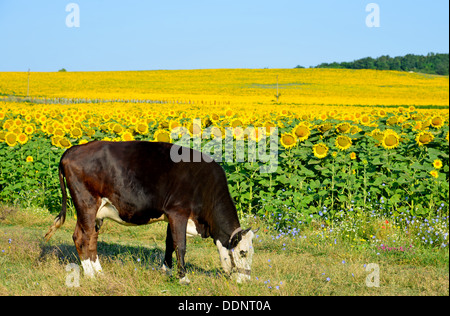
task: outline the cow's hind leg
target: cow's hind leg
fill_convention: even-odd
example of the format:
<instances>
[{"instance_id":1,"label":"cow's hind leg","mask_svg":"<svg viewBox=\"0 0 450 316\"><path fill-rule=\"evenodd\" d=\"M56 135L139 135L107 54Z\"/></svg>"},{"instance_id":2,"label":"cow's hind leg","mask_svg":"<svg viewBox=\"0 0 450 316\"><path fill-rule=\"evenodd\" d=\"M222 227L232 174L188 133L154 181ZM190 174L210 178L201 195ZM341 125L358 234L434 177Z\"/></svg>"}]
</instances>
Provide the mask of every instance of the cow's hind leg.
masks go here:
<instances>
[{"instance_id":1,"label":"cow's hind leg","mask_svg":"<svg viewBox=\"0 0 450 316\"><path fill-rule=\"evenodd\" d=\"M79 255L84 272L85 276L94 277L95 273L101 272L101 266L98 258L97 249L97 245L98 231L94 229L86 229L84 224L78 221L73 236L73 238L77 251Z\"/></svg>"},{"instance_id":2,"label":"cow's hind leg","mask_svg":"<svg viewBox=\"0 0 450 316\"><path fill-rule=\"evenodd\" d=\"M95 274L101 272L101 266L98 258L97 249L97 242L99 231L99 225L96 226L96 216L97 210L100 204L100 200L95 198L86 191L81 192L80 188L78 188L79 194L73 199L75 207L77 211L77 222L73 237L73 238L85 275L93 278Z\"/></svg>"}]
</instances>

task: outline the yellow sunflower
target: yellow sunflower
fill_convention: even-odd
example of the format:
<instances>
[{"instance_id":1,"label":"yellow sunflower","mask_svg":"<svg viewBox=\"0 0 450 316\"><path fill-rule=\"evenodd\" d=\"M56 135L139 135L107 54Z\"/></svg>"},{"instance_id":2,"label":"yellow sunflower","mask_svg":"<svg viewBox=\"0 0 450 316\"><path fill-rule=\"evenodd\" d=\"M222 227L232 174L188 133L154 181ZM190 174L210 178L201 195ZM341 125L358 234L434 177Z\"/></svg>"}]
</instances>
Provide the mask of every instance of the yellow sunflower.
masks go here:
<instances>
[{"instance_id":1,"label":"yellow sunflower","mask_svg":"<svg viewBox=\"0 0 450 316\"><path fill-rule=\"evenodd\" d=\"M78 145L80 145L88 143L88 140L84 139L81 139L78 143Z\"/></svg>"},{"instance_id":2,"label":"yellow sunflower","mask_svg":"<svg viewBox=\"0 0 450 316\"><path fill-rule=\"evenodd\" d=\"M27 162L33 162L34 160L32 156L27 156L26 161Z\"/></svg>"},{"instance_id":3,"label":"yellow sunflower","mask_svg":"<svg viewBox=\"0 0 450 316\"><path fill-rule=\"evenodd\" d=\"M82 130L80 128L76 127L75 127L70 130L70 134L72 138L81 138L83 134Z\"/></svg>"},{"instance_id":4,"label":"yellow sunflower","mask_svg":"<svg viewBox=\"0 0 450 316\"><path fill-rule=\"evenodd\" d=\"M121 140L124 141L132 141L134 140L134 136L133 135L130 131L128 131L124 132L121 136Z\"/></svg>"},{"instance_id":5,"label":"yellow sunflower","mask_svg":"<svg viewBox=\"0 0 450 316\"><path fill-rule=\"evenodd\" d=\"M35 129L35 128L33 124L30 124L26 126L24 130L26 134L30 135L34 133Z\"/></svg>"},{"instance_id":6,"label":"yellow sunflower","mask_svg":"<svg viewBox=\"0 0 450 316\"><path fill-rule=\"evenodd\" d=\"M434 135L427 131L423 131L419 133L418 133L415 139L417 143L419 146L423 146L428 144L432 142L434 139Z\"/></svg>"},{"instance_id":7,"label":"yellow sunflower","mask_svg":"<svg viewBox=\"0 0 450 316\"><path fill-rule=\"evenodd\" d=\"M305 141L310 136L311 132L309 126L303 123L300 123L293 129L292 134L296 134L295 135L299 141Z\"/></svg>"},{"instance_id":8,"label":"yellow sunflower","mask_svg":"<svg viewBox=\"0 0 450 316\"><path fill-rule=\"evenodd\" d=\"M228 118L229 118L233 117L235 113L234 112L232 109L228 108L229 109L226 109L225 113L225 117Z\"/></svg>"},{"instance_id":9,"label":"yellow sunflower","mask_svg":"<svg viewBox=\"0 0 450 316\"><path fill-rule=\"evenodd\" d=\"M285 133L281 135L280 141L282 146L287 149L293 148L296 145L297 141L297 136L296 138L295 134L289 133Z\"/></svg>"},{"instance_id":10,"label":"yellow sunflower","mask_svg":"<svg viewBox=\"0 0 450 316\"><path fill-rule=\"evenodd\" d=\"M190 136L195 136L200 137L201 135L202 130L201 125L200 125L195 121L188 123L187 128L188 132L192 135Z\"/></svg>"},{"instance_id":11,"label":"yellow sunflower","mask_svg":"<svg viewBox=\"0 0 450 316\"><path fill-rule=\"evenodd\" d=\"M351 139L349 137L342 135L341 135L336 138L335 144L337 148L343 151L346 150L351 147L352 143Z\"/></svg>"},{"instance_id":12,"label":"yellow sunflower","mask_svg":"<svg viewBox=\"0 0 450 316\"><path fill-rule=\"evenodd\" d=\"M23 145L28 142L28 136L24 133L20 133L17 137L17 142L18 142L22 145Z\"/></svg>"},{"instance_id":13,"label":"yellow sunflower","mask_svg":"<svg viewBox=\"0 0 450 316\"><path fill-rule=\"evenodd\" d=\"M112 127L112 131L117 134L120 134L124 132L124 127L121 125L117 123L115 123Z\"/></svg>"},{"instance_id":14,"label":"yellow sunflower","mask_svg":"<svg viewBox=\"0 0 450 316\"><path fill-rule=\"evenodd\" d=\"M265 129L266 135L268 136L275 132L277 125L274 123L270 121L265 121L263 125Z\"/></svg>"},{"instance_id":15,"label":"yellow sunflower","mask_svg":"<svg viewBox=\"0 0 450 316\"><path fill-rule=\"evenodd\" d=\"M439 177L439 172L437 170L433 170L429 172L432 177L437 178Z\"/></svg>"},{"instance_id":16,"label":"yellow sunflower","mask_svg":"<svg viewBox=\"0 0 450 316\"><path fill-rule=\"evenodd\" d=\"M391 116L391 117L387 119L386 124L392 126L397 124L398 122L398 118L394 116Z\"/></svg>"},{"instance_id":17,"label":"yellow sunflower","mask_svg":"<svg viewBox=\"0 0 450 316\"><path fill-rule=\"evenodd\" d=\"M231 126L232 128L241 127L243 128L244 126L244 122L243 124L242 120L238 119L233 119L231 122Z\"/></svg>"},{"instance_id":18,"label":"yellow sunflower","mask_svg":"<svg viewBox=\"0 0 450 316\"><path fill-rule=\"evenodd\" d=\"M351 152L353 153L350 153L350 158L351 160L355 160L357 157L357 156L355 152Z\"/></svg>"},{"instance_id":19,"label":"yellow sunflower","mask_svg":"<svg viewBox=\"0 0 450 316\"><path fill-rule=\"evenodd\" d=\"M154 134L154 141L159 142L163 142L170 143L172 140L171 136L169 132L165 130L157 130Z\"/></svg>"},{"instance_id":20,"label":"yellow sunflower","mask_svg":"<svg viewBox=\"0 0 450 316\"><path fill-rule=\"evenodd\" d=\"M210 116L210 120L214 123L218 122L220 119L220 115L216 113L212 113Z\"/></svg>"},{"instance_id":21,"label":"yellow sunflower","mask_svg":"<svg viewBox=\"0 0 450 316\"><path fill-rule=\"evenodd\" d=\"M435 161L434 159L433 166L436 169L441 169L443 165L442 161L438 159L436 159Z\"/></svg>"},{"instance_id":22,"label":"yellow sunflower","mask_svg":"<svg viewBox=\"0 0 450 316\"><path fill-rule=\"evenodd\" d=\"M65 137L61 137L63 138L60 138L58 143L60 147L65 148L70 148L72 145L70 141L70 140Z\"/></svg>"},{"instance_id":23,"label":"yellow sunflower","mask_svg":"<svg viewBox=\"0 0 450 316\"><path fill-rule=\"evenodd\" d=\"M5 136L5 142L6 142L8 146L13 147L17 144L17 136L16 134L12 132L7 132Z\"/></svg>"},{"instance_id":24,"label":"yellow sunflower","mask_svg":"<svg viewBox=\"0 0 450 316\"><path fill-rule=\"evenodd\" d=\"M374 129L370 134L371 138L372 137L380 143L381 143L384 137L384 133L379 129Z\"/></svg>"},{"instance_id":25,"label":"yellow sunflower","mask_svg":"<svg viewBox=\"0 0 450 316\"><path fill-rule=\"evenodd\" d=\"M332 129L332 124L327 122L322 124L317 127L320 132L323 133L324 133L329 130Z\"/></svg>"},{"instance_id":26,"label":"yellow sunflower","mask_svg":"<svg viewBox=\"0 0 450 316\"><path fill-rule=\"evenodd\" d=\"M444 126L444 122L445 122L443 118L440 116L434 116L431 120L431 126L433 126L435 128L440 128Z\"/></svg>"},{"instance_id":27,"label":"yellow sunflower","mask_svg":"<svg viewBox=\"0 0 450 316\"><path fill-rule=\"evenodd\" d=\"M351 127L351 125L349 123L345 122L343 123L341 123L336 126L336 131L339 133L348 133L350 131Z\"/></svg>"},{"instance_id":28,"label":"yellow sunflower","mask_svg":"<svg viewBox=\"0 0 450 316\"><path fill-rule=\"evenodd\" d=\"M398 147L400 142L400 138L398 134L395 131L391 130L387 130L384 132L384 136L381 142L382 146L386 149L392 149Z\"/></svg>"},{"instance_id":29,"label":"yellow sunflower","mask_svg":"<svg viewBox=\"0 0 450 316\"><path fill-rule=\"evenodd\" d=\"M146 122L140 121L141 122L137 122L137 124L135 126L135 131L140 134L143 135L147 134L149 130L148 124Z\"/></svg>"},{"instance_id":30,"label":"yellow sunflower","mask_svg":"<svg viewBox=\"0 0 450 316\"><path fill-rule=\"evenodd\" d=\"M313 150L314 156L320 159L322 159L326 157L328 153L329 149L325 144L321 143L320 143L313 146Z\"/></svg>"}]
</instances>

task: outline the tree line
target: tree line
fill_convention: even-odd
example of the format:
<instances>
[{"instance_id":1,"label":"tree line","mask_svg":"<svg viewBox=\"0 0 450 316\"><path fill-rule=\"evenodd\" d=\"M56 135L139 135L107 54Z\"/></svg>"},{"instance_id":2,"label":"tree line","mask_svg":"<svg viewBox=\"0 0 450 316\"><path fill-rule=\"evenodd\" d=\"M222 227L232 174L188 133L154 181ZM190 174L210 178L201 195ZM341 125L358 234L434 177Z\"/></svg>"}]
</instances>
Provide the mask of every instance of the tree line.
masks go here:
<instances>
[{"instance_id":1,"label":"tree line","mask_svg":"<svg viewBox=\"0 0 450 316\"><path fill-rule=\"evenodd\" d=\"M430 74L445 75L449 75L449 54L430 53L426 55L427 56L410 54L404 56L390 57L388 54L377 58L368 57L349 62L343 62L323 63L311 68L324 68L347 69L368 69L385 70L410 71ZM300 65L294 68L305 68Z\"/></svg>"}]
</instances>

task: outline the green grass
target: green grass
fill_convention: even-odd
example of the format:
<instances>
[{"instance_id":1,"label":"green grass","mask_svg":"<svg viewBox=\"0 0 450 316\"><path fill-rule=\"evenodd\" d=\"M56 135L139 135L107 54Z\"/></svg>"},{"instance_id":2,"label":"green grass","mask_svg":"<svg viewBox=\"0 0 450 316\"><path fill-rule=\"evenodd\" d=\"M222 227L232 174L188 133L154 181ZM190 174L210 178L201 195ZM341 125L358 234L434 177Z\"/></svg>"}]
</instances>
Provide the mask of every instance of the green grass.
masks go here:
<instances>
[{"instance_id":1,"label":"green grass","mask_svg":"<svg viewBox=\"0 0 450 316\"><path fill-rule=\"evenodd\" d=\"M226 277L221 269L218 253L211 239L188 238L186 259L188 276L192 283L188 286L180 285L175 277L166 275L159 271L164 256L166 224L162 223L138 227L126 227L107 221L103 225L98 244L99 256L104 273L94 279L81 277L79 287L66 287L66 277L71 273L64 270L69 263L80 263L71 238L76 220L69 216L64 226L57 231L48 244L41 239L53 221L54 216L43 210L33 209L15 209L0 206L0 295L182 295L192 296L201 295L248 296L281 295L449 295L449 281L448 248L421 246L399 228L394 227L384 231L379 226L381 219L375 218L362 223L356 233L351 235L345 225L323 226L319 223L312 223L299 229L297 234L275 232L267 228L267 223L251 218L243 219L243 226L260 227L254 242L255 252L252 270L252 281L242 284L237 284ZM370 263L378 264L380 272L380 287L366 287L366 278L369 274L364 267ZM407 251L381 250L379 244L392 242L393 237L398 244L413 244L412 248ZM365 230L370 231L376 241L368 241L361 237Z\"/></svg>"}]
</instances>

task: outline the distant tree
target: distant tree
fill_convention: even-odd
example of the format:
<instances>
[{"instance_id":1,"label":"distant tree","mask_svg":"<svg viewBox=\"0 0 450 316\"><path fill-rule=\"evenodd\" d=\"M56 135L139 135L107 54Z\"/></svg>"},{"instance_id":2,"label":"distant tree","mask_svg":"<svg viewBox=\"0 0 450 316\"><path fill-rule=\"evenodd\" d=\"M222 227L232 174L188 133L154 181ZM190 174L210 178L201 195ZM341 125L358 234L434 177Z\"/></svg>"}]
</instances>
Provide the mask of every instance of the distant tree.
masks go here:
<instances>
[{"instance_id":1,"label":"distant tree","mask_svg":"<svg viewBox=\"0 0 450 316\"><path fill-rule=\"evenodd\" d=\"M68 71L64 68L63 68L59 70L57 71L59 72L66 72Z\"/></svg>"},{"instance_id":2,"label":"distant tree","mask_svg":"<svg viewBox=\"0 0 450 316\"><path fill-rule=\"evenodd\" d=\"M393 58L388 55L384 55L377 58L368 57L356 60L352 62L343 62L339 63L335 62L331 63L322 63L314 68L333 68L340 69L338 68L351 69L369 69L386 70L409 71L413 71L432 74L449 75L449 54L444 54L428 53L426 56L409 54L402 57L398 56Z\"/></svg>"}]
</instances>

